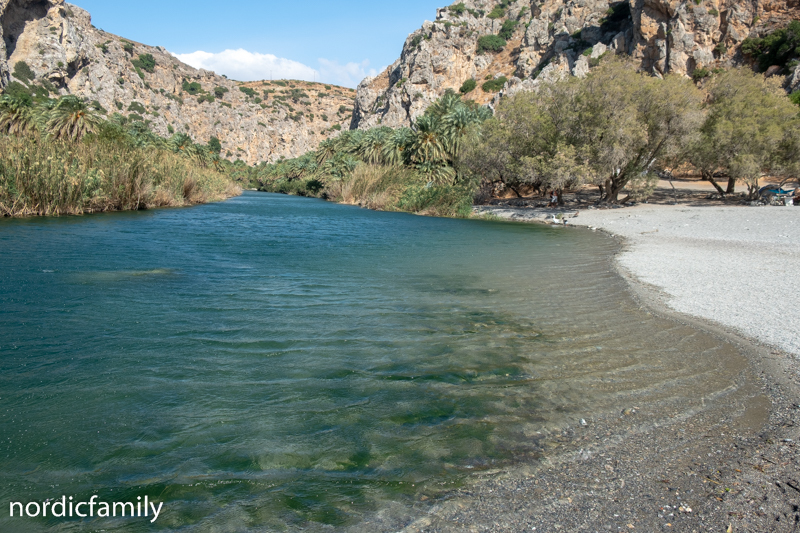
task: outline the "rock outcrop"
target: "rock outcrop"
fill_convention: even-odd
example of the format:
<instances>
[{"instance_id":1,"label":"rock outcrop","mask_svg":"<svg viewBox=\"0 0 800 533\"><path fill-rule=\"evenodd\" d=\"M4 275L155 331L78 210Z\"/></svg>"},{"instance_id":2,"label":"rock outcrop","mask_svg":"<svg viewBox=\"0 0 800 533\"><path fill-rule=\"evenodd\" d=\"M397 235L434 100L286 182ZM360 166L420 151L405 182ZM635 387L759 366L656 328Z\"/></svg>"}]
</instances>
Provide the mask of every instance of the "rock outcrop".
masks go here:
<instances>
[{"instance_id":1,"label":"rock outcrop","mask_svg":"<svg viewBox=\"0 0 800 533\"><path fill-rule=\"evenodd\" d=\"M164 49L130 41L93 27L89 13L62 0L0 0L0 88L16 82L56 95L72 94L84 99L107 116L120 112L126 119L147 122L158 135L168 136L174 132L186 132L198 142L206 143L213 135L221 140L224 156L252 163L295 157L315 148L323 140L349 127L355 93L350 89L326 85L292 81L238 83L208 71L195 69L181 62Z\"/></svg>"},{"instance_id":2,"label":"rock outcrop","mask_svg":"<svg viewBox=\"0 0 800 533\"><path fill-rule=\"evenodd\" d=\"M659 75L670 73L693 75L697 69L711 69L744 63L739 45L748 37L761 35L800 17L800 0L754 0L746 2L731 0L630 0L614 2L603 0L505 0L499 5L493 0L464 0L438 11L434 22L427 21L406 39L401 57L378 77L365 79L358 87L351 128L369 128L377 125L408 126L432 102L449 89L458 91L466 80L474 79L478 86L466 96L482 104L496 103L503 94L532 89L543 80L557 79L568 75L585 76L604 54L621 54L631 57L642 70ZM517 25L510 33L506 31L507 43L501 52L478 52L479 38L497 34L508 20L507 27ZM509 78L502 91L481 89L485 81L502 76ZM798 82L787 79L787 85Z\"/></svg>"}]
</instances>

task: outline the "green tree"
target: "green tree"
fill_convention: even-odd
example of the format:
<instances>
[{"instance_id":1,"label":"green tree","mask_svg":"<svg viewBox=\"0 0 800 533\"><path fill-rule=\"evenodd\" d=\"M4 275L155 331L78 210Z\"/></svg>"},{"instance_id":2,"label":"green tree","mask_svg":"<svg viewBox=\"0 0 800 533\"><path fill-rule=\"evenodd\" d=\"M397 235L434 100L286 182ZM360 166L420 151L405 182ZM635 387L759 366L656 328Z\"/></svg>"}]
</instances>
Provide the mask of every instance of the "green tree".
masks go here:
<instances>
[{"instance_id":1,"label":"green tree","mask_svg":"<svg viewBox=\"0 0 800 533\"><path fill-rule=\"evenodd\" d=\"M96 133L101 122L95 113L90 110L86 104L75 96L68 95L60 98L53 109L49 112L46 129L48 136L57 139L79 140L89 133Z\"/></svg>"},{"instance_id":2,"label":"green tree","mask_svg":"<svg viewBox=\"0 0 800 533\"><path fill-rule=\"evenodd\" d=\"M34 132L37 128L33 110L30 106L30 100L26 100L8 95L3 95L0 99L0 132L15 135L21 135Z\"/></svg>"},{"instance_id":3,"label":"green tree","mask_svg":"<svg viewBox=\"0 0 800 533\"><path fill-rule=\"evenodd\" d=\"M577 132L577 143L586 148L589 161L600 182L604 201L617 204L619 195L629 183L644 179L662 165L686 149L693 134L702 123L702 95L691 81L677 76L667 76L663 80L636 73L632 66L621 61L610 61L591 73L581 85L575 104L576 111L581 118Z\"/></svg>"},{"instance_id":4,"label":"green tree","mask_svg":"<svg viewBox=\"0 0 800 533\"><path fill-rule=\"evenodd\" d=\"M218 137L212 136L209 140L208 144L208 148L211 152L215 154L219 154L222 150L222 146L220 141Z\"/></svg>"},{"instance_id":5,"label":"green tree","mask_svg":"<svg viewBox=\"0 0 800 533\"><path fill-rule=\"evenodd\" d=\"M747 69L732 69L715 77L709 88L708 114L691 154L692 163L715 185L721 193L734 193L737 181L744 181L748 187L751 198L756 196L759 188L759 180L764 173L780 171L791 166L791 161L787 161L788 154L780 149L787 142L787 133L797 126L797 110L786 97L778 82L772 79L768 79ZM729 177L727 190L723 191L714 178L717 172Z\"/></svg>"}]
</instances>

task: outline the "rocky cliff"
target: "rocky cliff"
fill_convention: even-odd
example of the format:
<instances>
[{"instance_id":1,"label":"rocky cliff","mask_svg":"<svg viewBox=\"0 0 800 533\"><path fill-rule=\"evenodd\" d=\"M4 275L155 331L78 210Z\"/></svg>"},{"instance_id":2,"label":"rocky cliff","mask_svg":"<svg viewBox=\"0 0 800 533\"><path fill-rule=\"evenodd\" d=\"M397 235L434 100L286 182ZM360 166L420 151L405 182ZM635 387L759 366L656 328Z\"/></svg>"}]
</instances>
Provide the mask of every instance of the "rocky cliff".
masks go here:
<instances>
[{"instance_id":1,"label":"rocky cliff","mask_svg":"<svg viewBox=\"0 0 800 533\"><path fill-rule=\"evenodd\" d=\"M605 53L620 54L632 57L642 70L659 75L674 73L688 75L745 62L739 47L747 37L761 35L800 17L800 0L752 0L745 2L730 0L634 0L619 2L596 0L464 0L445 8L439 9L433 22L427 21L407 38L400 58L378 77L365 79L358 88L351 128L368 128L380 124L390 126L408 125L433 101L449 89L458 91L467 79L475 79L477 87L466 96L480 103L496 103L500 95L533 88L544 79L586 75ZM501 51L478 51L481 37L503 33L507 42ZM789 75L787 82L800 86L800 69ZM509 81L482 89L484 82L502 77Z\"/></svg>"},{"instance_id":2,"label":"rocky cliff","mask_svg":"<svg viewBox=\"0 0 800 533\"><path fill-rule=\"evenodd\" d=\"M166 137L175 132L187 132L198 142L206 143L214 135L222 141L223 156L251 163L294 157L316 148L321 141L349 127L355 91L345 88L293 81L238 83L204 70L198 70L182 63L164 49L130 41L92 27L90 14L61 0L0 0L0 88L16 82L41 93L49 92L52 97L62 94L72 94L83 98L108 117L117 112L127 119L147 122L156 133Z\"/></svg>"}]
</instances>

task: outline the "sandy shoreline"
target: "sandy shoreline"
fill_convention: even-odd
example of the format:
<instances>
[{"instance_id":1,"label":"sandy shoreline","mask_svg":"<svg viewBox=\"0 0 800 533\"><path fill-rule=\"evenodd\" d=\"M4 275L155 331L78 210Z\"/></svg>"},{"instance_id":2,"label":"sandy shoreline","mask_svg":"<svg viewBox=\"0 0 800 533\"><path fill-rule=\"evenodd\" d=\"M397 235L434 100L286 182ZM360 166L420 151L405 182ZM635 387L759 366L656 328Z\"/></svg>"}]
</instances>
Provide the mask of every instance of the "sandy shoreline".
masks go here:
<instances>
[{"instance_id":1,"label":"sandy shoreline","mask_svg":"<svg viewBox=\"0 0 800 533\"><path fill-rule=\"evenodd\" d=\"M632 414L609 413L554 436L555 453L539 465L525 465L483 474L476 482L432 505L418 504L421 517L401 530L409 532L506 531L561 531L800 532L800 352L800 312L793 274L800 271L800 209L733 206L706 207L645 205L620 209L565 211L569 224L595 228L621 238L621 251L613 262L643 307L667 320L689 324L736 346L742 355L742 369L729 397L718 399L708 408L670 411L662 406L641 406ZM540 221L553 215L546 210L493 207L479 210L513 221Z\"/></svg>"}]
</instances>

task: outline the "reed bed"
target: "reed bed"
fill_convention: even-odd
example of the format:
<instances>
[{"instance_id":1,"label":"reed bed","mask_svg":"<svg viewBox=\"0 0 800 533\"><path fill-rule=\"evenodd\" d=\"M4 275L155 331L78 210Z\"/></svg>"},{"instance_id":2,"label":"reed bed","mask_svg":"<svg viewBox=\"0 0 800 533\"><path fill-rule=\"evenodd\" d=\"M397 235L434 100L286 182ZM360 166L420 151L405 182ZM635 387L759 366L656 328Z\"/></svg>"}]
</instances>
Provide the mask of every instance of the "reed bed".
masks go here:
<instances>
[{"instance_id":1,"label":"reed bed","mask_svg":"<svg viewBox=\"0 0 800 533\"><path fill-rule=\"evenodd\" d=\"M167 206L176 207L221 200L241 193L241 189L213 168L205 168L191 160L161 149L141 149L127 143L115 143L94 139L81 142L56 141L33 135L22 137L2 135L0 139L0 216L68 215L121 210L136 210Z\"/></svg>"}]
</instances>

